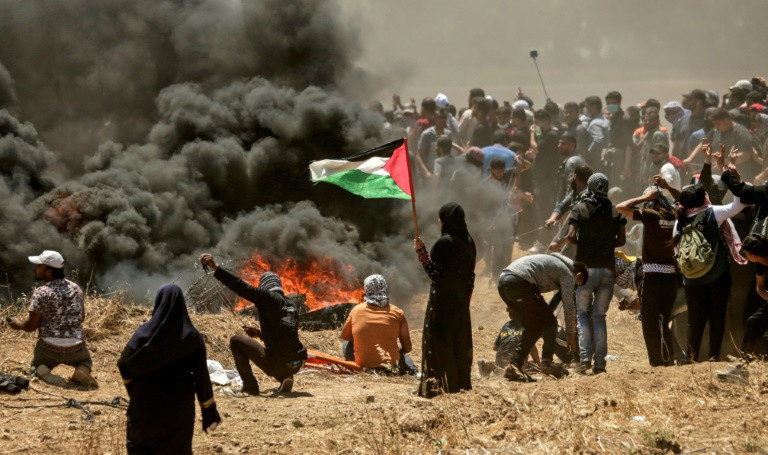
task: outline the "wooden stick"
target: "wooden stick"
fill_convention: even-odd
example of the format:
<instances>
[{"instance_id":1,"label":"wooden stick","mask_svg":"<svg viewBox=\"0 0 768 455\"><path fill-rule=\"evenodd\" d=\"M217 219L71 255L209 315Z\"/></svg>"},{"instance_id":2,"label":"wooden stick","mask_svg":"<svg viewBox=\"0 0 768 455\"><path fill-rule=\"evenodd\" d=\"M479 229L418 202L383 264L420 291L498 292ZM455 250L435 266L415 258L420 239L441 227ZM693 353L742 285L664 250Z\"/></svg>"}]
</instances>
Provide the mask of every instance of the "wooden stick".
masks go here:
<instances>
[{"instance_id":1,"label":"wooden stick","mask_svg":"<svg viewBox=\"0 0 768 455\"><path fill-rule=\"evenodd\" d=\"M409 151L407 138L404 138L404 143L406 151L406 159L408 171L410 190L411 188L411 200L413 220L414 222L415 238L419 238L419 231L416 207L415 189L413 184L411 164L411 159Z\"/></svg>"}]
</instances>

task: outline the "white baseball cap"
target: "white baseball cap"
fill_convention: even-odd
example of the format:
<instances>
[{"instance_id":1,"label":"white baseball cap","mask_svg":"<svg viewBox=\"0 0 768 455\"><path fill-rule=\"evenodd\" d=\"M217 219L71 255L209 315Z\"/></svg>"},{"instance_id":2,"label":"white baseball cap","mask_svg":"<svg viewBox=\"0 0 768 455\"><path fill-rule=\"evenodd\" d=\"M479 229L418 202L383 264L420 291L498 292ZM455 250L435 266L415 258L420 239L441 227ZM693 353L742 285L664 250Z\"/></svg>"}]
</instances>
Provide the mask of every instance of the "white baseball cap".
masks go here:
<instances>
[{"instance_id":1,"label":"white baseball cap","mask_svg":"<svg viewBox=\"0 0 768 455\"><path fill-rule=\"evenodd\" d=\"M449 103L449 99L446 95L442 93L438 93L435 98L435 102L437 106L441 108L445 108Z\"/></svg>"},{"instance_id":2,"label":"white baseball cap","mask_svg":"<svg viewBox=\"0 0 768 455\"><path fill-rule=\"evenodd\" d=\"M49 250L45 250L38 256L32 256L28 257L29 261L34 264L43 264L55 268L63 268L64 263L64 259L61 254L55 251Z\"/></svg>"}]
</instances>

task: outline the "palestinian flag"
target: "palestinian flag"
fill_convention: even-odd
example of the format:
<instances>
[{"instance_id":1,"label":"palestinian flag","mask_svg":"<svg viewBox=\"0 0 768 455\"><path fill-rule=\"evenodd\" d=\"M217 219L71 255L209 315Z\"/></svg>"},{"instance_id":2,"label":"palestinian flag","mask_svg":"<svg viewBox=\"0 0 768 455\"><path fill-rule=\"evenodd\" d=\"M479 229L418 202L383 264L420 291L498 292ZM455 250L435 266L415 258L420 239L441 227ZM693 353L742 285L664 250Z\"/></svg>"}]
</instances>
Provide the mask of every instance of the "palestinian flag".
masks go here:
<instances>
[{"instance_id":1,"label":"palestinian flag","mask_svg":"<svg viewBox=\"0 0 768 455\"><path fill-rule=\"evenodd\" d=\"M357 195L367 198L383 198L412 199L413 193L410 174L410 164L406 139L399 139L388 144L342 159L329 159L312 162L310 166L311 178L313 182L325 182L335 184Z\"/></svg>"}]
</instances>

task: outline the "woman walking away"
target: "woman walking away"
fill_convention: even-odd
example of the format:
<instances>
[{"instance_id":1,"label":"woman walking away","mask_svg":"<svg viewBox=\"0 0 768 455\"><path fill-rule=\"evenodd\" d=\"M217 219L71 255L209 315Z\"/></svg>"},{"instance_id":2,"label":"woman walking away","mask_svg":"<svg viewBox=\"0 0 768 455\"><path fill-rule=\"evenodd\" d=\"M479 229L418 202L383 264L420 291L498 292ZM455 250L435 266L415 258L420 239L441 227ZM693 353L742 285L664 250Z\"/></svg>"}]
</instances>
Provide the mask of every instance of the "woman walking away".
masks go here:
<instances>
[{"instance_id":1,"label":"woman walking away","mask_svg":"<svg viewBox=\"0 0 768 455\"><path fill-rule=\"evenodd\" d=\"M476 253L475 243L468 232L462 207L455 203L448 203L439 209L439 222L442 234L429 253L420 237L414 240L414 248L424 269L432 282L424 321L422 355L423 359L421 383L418 394L429 399L442 391L450 393L471 389L470 375L473 353L469 304L474 285L474 269Z\"/></svg>"},{"instance_id":2,"label":"woman walking away","mask_svg":"<svg viewBox=\"0 0 768 455\"><path fill-rule=\"evenodd\" d=\"M166 284L157 291L152 318L137 330L124 349L118 362L118 366L130 398L130 403L127 412L127 449L130 454L158 454L162 453L191 454L195 415L194 398L196 394L201 407L204 431L214 430L221 421L213 396L213 392L206 365L206 349L201 335L193 325L188 315L182 290L176 284Z\"/></svg>"},{"instance_id":3,"label":"woman walking away","mask_svg":"<svg viewBox=\"0 0 768 455\"><path fill-rule=\"evenodd\" d=\"M744 265L747 261L739 253L741 242L730 218L739 213L745 206L736 195L729 205L712 206L703 187L700 184L684 187L679 200L681 209L673 231L674 241L678 251L677 260L683 276L684 289L688 307L688 360L698 361L702 337L707 321L710 325L709 340L709 354L704 358L717 360L720 354L725 325L727 303L729 299L731 283L729 259L729 253L737 263Z\"/></svg>"}]
</instances>

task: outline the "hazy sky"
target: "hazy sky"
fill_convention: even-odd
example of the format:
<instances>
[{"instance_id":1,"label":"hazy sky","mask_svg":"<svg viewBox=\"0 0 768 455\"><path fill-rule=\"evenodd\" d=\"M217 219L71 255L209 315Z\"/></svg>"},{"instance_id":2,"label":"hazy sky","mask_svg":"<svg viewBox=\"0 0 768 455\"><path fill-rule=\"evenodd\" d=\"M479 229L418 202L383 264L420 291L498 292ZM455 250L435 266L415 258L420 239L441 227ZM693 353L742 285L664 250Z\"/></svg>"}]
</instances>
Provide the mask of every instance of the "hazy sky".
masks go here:
<instances>
[{"instance_id":1,"label":"hazy sky","mask_svg":"<svg viewBox=\"0 0 768 455\"><path fill-rule=\"evenodd\" d=\"M539 52L538 63L550 97L559 103L618 90L624 95L624 106L654 97L665 103L694 88L716 89L720 95L738 80L766 74L768 2L756 0L738 1L685 0L681 1L589 1L557 0L530 2L499 0L471 2L424 0L398 0L376 1L341 0L344 14L359 27L363 51L359 63L371 72L385 77L376 87L375 97L387 105L393 92L418 99L443 92L459 107L466 105L468 89L477 85L499 100L513 99L519 85L541 107L544 95L529 51L534 48Z\"/></svg>"}]
</instances>

